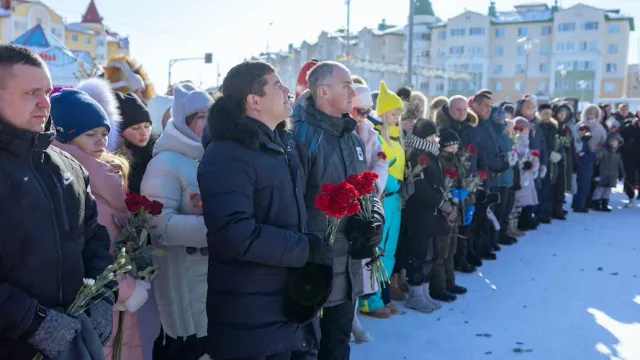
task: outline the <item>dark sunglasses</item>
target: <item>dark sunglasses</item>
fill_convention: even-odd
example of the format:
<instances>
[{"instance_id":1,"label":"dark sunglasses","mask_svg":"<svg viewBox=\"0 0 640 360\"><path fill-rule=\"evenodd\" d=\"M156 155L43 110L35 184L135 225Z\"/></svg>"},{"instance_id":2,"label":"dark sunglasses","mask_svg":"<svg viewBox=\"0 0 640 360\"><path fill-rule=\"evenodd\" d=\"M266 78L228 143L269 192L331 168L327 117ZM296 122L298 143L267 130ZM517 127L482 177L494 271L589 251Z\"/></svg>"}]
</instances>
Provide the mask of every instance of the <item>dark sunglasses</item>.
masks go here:
<instances>
[{"instance_id":1,"label":"dark sunglasses","mask_svg":"<svg viewBox=\"0 0 640 360\"><path fill-rule=\"evenodd\" d=\"M357 108L359 109L356 109L358 116L362 117L365 116L369 115L372 109L363 109Z\"/></svg>"}]
</instances>

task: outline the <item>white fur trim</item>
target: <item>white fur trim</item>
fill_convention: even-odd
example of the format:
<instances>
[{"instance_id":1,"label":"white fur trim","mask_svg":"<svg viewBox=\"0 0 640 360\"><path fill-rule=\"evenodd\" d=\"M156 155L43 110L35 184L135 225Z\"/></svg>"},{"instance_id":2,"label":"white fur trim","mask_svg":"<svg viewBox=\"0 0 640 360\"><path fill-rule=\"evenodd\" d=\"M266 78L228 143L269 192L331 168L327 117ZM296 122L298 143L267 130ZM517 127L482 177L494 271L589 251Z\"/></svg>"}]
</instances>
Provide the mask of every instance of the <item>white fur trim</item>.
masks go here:
<instances>
[{"instance_id":1,"label":"white fur trim","mask_svg":"<svg viewBox=\"0 0 640 360\"><path fill-rule=\"evenodd\" d=\"M108 81L100 78L93 78L81 81L77 88L86 93L93 99L100 104L105 111L109 120L111 126L111 130L108 137L108 143L107 150L114 151L117 147L120 134L120 124L122 120L117 100Z\"/></svg>"}]
</instances>

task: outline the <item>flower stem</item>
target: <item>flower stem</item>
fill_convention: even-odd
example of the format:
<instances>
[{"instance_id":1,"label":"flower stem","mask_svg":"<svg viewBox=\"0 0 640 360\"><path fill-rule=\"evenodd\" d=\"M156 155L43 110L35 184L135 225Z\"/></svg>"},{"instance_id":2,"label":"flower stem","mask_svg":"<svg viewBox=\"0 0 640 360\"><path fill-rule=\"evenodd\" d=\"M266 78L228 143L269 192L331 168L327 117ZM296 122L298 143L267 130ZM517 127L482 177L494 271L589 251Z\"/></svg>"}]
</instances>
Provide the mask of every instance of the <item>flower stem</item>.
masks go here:
<instances>
[{"instance_id":1,"label":"flower stem","mask_svg":"<svg viewBox=\"0 0 640 360\"><path fill-rule=\"evenodd\" d=\"M125 318L125 312L120 311L118 316L118 326L117 331L115 335L113 347L113 355L112 360L120 360L121 356L121 352L123 337L123 326Z\"/></svg>"}]
</instances>

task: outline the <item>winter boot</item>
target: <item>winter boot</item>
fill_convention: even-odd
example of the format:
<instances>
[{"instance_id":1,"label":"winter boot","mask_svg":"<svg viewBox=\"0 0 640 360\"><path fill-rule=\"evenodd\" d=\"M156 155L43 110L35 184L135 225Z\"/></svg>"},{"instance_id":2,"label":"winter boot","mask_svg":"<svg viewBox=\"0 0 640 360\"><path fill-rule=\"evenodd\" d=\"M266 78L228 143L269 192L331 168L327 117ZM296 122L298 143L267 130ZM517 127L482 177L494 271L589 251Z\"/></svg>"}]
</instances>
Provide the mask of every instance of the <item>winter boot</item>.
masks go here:
<instances>
[{"instance_id":1,"label":"winter boot","mask_svg":"<svg viewBox=\"0 0 640 360\"><path fill-rule=\"evenodd\" d=\"M468 251L467 258L468 263L473 266L478 267L482 266L482 259L473 252L472 251Z\"/></svg>"},{"instance_id":2,"label":"winter boot","mask_svg":"<svg viewBox=\"0 0 640 360\"><path fill-rule=\"evenodd\" d=\"M409 296L404 305L408 308L416 310L423 313L430 313L437 309L434 305L425 299L424 294L423 287L427 284L424 284L420 286L409 286Z\"/></svg>"},{"instance_id":3,"label":"winter boot","mask_svg":"<svg viewBox=\"0 0 640 360\"><path fill-rule=\"evenodd\" d=\"M402 269L398 278L397 285L399 290L405 294L409 292L409 286L407 282L406 281L407 274L406 269Z\"/></svg>"},{"instance_id":4,"label":"winter boot","mask_svg":"<svg viewBox=\"0 0 640 360\"><path fill-rule=\"evenodd\" d=\"M400 290L398 286L400 274L396 274L398 273L392 275L390 279L390 283L388 285L391 299L395 301L404 301L406 298L405 293Z\"/></svg>"},{"instance_id":5,"label":"winter boot","mask_svg":"<svg viewBox=\"0 0 640 360\"><path fill-rule=\"evenodd\" d=\"M498 243L501 245L507 245L507 246L515 244L517 241L517 239L515 237L509 236L508 232L508 228L504 233L501 233L499 239Z\"/></svg>"},{"instance_id":6,"label":"winter boot","mask_svg":"<svg viewBox=\"0 0 640 360\"><path fill-rule=\"evenodd\" d=\"M605 212L612 212L612 208L609 205L609 199L602 199L601 202L601 210Z\"/></svg>"},{"instance_id":7,"label":"winter boot","mask_svg":"<svg viewBox=\"0 0 640 360\"><path fill-rule=\"evenodd\" d=\"M440 293L434 293L430 294L433 299L443 302L452 302L456 300L457 296L445 290Z\"/></svg>"},{"instance_id":8,"label":"winter boot","mask_svg":"<svg viewBox=\"0 0 640 360\"><path fill-rule=\"evenodd\" d=\"M467 289L463 287L458 285L455 285L450 288L447 289L448 292L455 295L462 295L467 293Z\"/></svg>"},{"instance_id":9,"label":"winter boot","mask_svg":"<svg viewBox=\"0 0 640 360\"><path fill-rule=\"evenodd\" d=\"M384 307L382 307L375 310L368 312L362 312L363 314L376 318L382 319L386 319L391 317L391 312L388 308Z\"/></svg>"},{"instance_id":10,"label":"winter boot","mask_svg":"<svg viewBox=\"0 0 640 360\"><path fill-rule=\"evenodd\" d=\"M432 298L430 294L430 291L429 284L427 283L423 285L423 295L426 301L428 302L437 309L440 309L441 307L440 303Z\"/></svg>"},{"instance_id":11,"label":"winter boot","mask_svg":"<svg viewBox=\"0 0 640 360\"><path fill-rule=\"evenodd\" d=\"M392 315L395 315L399 313L399 310L397 306L393 303L390 303L385 305L385 307L389 309Z\"/></svg>"},{"instance_id":12,"label":"winter boot","mask_svg":"<svg viewBox=\"0 0 640 360\"><path fill-rule=\"evenodd\" d=\"M517 219L513 219L511 220L510 220L508 225L507 234L508 235L514 238L518 238L524 236L525 234L524 232L518 229L518 221Z\"/></svg>"},{"instance_id":13,"label":"winter boot","mask_svg":"<svg viewBox=\"0 0 640 360\"><path fill-rule=\"evenodd\" d=\"M353 340L359 343L363 342L367 342L371 341L371 334L362 328L357 316L357 309L352 324L352 334Z\"/></svg>"},{"instance_id":14,"label":"winter boot","mask_svg":"<svg viewBox=\"0 0 640 360\"><path fill-rule=\"evenodd\" d=\"M591 210L598 211L604 211L603 209L602 200L598 199L600 200L592 200L589 205L589 209Z\"/></svg>"},{"instance_id":15,"label":"winter boot","mask_svg":"<svg viewBox=\"0 0 640 360\"><path fill-rule=\"evenodd\" d=\"M466 273L473 273L476 271L476 267L472 265L465 261L465 262L456 263L454 267L454 270L459 272Z\"/></svg>"}]
</instances>

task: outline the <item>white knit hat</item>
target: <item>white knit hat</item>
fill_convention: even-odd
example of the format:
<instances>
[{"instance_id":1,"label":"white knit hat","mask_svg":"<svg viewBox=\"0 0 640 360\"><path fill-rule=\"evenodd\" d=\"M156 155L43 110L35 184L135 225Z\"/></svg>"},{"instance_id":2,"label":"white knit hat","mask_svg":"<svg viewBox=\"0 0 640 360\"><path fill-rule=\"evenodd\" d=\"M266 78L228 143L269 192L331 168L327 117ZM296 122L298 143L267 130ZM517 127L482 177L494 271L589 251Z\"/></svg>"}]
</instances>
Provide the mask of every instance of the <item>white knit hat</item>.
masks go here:
<instances>
[{"instance_id":1,"label":"white knit hat","mask_svg":"<svg viewBox=\"0 0 640 360\"><path fill-rule=\"evenodd\" d=\"M368 87L360 84L353 84L352 87L356 92L356 96L353 101L353 108L363 108L365 109L373 107L373 103L370 90Z\"/></svg>"}]
</instances>

